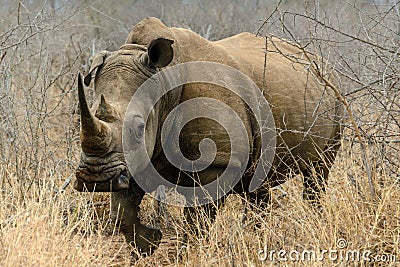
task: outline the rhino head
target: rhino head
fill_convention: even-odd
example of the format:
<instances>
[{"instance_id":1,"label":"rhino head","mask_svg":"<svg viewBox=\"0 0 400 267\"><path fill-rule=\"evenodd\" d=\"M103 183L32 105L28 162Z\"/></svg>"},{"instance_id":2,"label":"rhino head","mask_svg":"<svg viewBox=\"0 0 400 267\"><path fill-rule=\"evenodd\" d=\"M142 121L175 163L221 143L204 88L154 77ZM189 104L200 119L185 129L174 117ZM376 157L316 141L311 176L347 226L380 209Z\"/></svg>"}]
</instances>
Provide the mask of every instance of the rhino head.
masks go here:
<instances>
[{"instance_id":1,"label":"rhino head","mask_svg":"<svg viewBox=\"0 0 400 267\"><path fill-rule=\"evenodd\" d=\"M112 204L115 209L126 209L125 214L121 216L121 227L128 242L134 241L141 251L147 252L151 246L159 241L161 234L158 230L152 229L140 224L137 214L144 192L131 178L146 168L142 154L147 153L151 159L157 139L160 107L156 106L146 122L140 111L143 110L142 106L148 102L146 96L134 109L134 115L130 111L131 121L130 128L134 133L131 141L134 145L135 163L135 173L129 173L124 155L122 141L122 128L125 114L131 98L137 89L160 68L167 66L173 59L172 41L161 37L151 42L148 47L134 44L125 44L118 50L114 52L103 51L94 56L89 74L83 80L79 73L78 78L78 84L79 104L81 120L81 131L80 135L82 152L80 162L76 172L75 189L79 191L98 191L114 192L116 203ZM92 76L95 76L93 106L89 108L85 95L83 83L87 86L91 83Z\"/></svg>"},{"instance_id":2,"label":"rhino head","mask_svg":"<svg viewBox=\"0 0 400 267\"><path fill-rule=\"evenodd\" d=\"M129 178L135 174L130 174L124 159L122 141L122 124L127 107L132 96L142 83L154 74L158 68L165 67L172 61L173 55L172 45L173 41L161 38L152 41L148 48L140 45L130 44L123 45L119 50L114 52L102 51L94 57L90 71L84 80L86 87L91 83L92 75L95 71L94 99L92 109L88 107L81 76L78 74L78 83L79 105L81 117L81 132L80 137L82 150L80 163L76 173L75 189L81 191L85 188L90 191L119 191L129 188ZM135 143L135 150L137 154L146 153L151 157L155 146L158 130L159 109L157 105L146 123L140 111L144 109L139 106L144 105L148 102L144 99L134 110L135 114L130 113L130 129L135 132L132 136L137 138L130 143ZM140 161L141 157L138 155L136 164L138 173L145 168ZM146 138L142 138L145 133Z\"/></svg>"}]
</instances>

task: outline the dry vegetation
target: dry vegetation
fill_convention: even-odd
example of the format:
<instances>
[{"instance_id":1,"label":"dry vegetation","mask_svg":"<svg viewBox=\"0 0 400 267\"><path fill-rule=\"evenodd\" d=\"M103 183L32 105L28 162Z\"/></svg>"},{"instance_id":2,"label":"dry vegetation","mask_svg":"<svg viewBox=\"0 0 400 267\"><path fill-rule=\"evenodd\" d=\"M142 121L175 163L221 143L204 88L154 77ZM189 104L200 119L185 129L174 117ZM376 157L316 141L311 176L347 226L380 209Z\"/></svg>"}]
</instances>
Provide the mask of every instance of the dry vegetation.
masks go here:
<instances>
[{"instance_id":1,"label":"dry vegetation","mask_svg":"<svg viewBox=\"0 0 400 267\"><path fill-rule=\"evenodd\" d=\"M135 23L146 16L157 16L170 25L188 27L212 40L221 38L245 30L263 35L268 32L292 41L310 51L320 54L334 66L338 73L342 94L349 106L353 119L346 121L342 147L331 174L327 192L323 199L323 209L319 213L301 200L301 177L295 177L283 186L287 194L275 189L272 203L268 210L248 209L247 221L242 221L243 201L237 196L230 196L226 206L219 210L216 222L205 235L192 236L186 249L176 242L187 229L181 220L182 210L177 207L168 207L167 217L158 214L151 198L147 197L142 206L142 217L145 222L161 228L164 234L163 243L153 256L139 259L138 266L178 265L183 266L267 266L279 263L258 259L260 249L292 251L337 249L337 240L346 239L348 250L370 251L374 255L395 255L399 262L400 216L399 160L400 148L400 66L399 62L400 28L400 5L398 1L325 0L285 1L252 0L240 1L194 1L188 0L156 1L11 1L3 0L0 10L0 266L126 266L130 264L128 248L118 230L118 225L113 225L109 219L108 194L78 194L69 185L79 158L79 126L77 122L76 75L78 71L87 72L89 56L103 49L117 49ZM338 260L330 261L327 256L324 261L285 262L281 265L345 266L359 263ZM360 265L380 265L375 263L364 262ZM399 264L386 261L382 266ZM205 223L210 223L205 217L200 219Z\"/></svg>"}]
</instances>

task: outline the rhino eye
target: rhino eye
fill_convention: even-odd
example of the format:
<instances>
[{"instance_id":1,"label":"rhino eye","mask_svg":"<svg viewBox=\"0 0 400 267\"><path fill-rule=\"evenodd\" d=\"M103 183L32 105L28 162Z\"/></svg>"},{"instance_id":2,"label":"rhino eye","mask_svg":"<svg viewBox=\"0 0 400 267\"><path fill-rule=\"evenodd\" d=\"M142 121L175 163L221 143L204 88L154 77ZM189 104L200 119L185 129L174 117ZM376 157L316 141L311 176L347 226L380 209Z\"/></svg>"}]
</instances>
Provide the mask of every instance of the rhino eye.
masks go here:
<instances>
[{"instance_id":1,"label":"rhino eye","mask_svg":"<svg viewBox=\"0 0 400 267\"><path fill-rule=\"evenodd\" d=\"M137 127L137 134L138 138L141 138L142 137L144 133L145 125L144 123L140 123Z\"/></svg>"},{"instance_id":2,"label":"rhino eye","mask_svg":"<svg viewBox=\"0 0 400 267\"><path fill-rule=\"evenodd\" d=\"M141 116L136 115L136 116L133 117L131 121L131 127L129 127L129 133L131 137L137 141L141 141L140 140L143 136L145 129L145 125L144 121Z\"/></svg>"}]
</instances>

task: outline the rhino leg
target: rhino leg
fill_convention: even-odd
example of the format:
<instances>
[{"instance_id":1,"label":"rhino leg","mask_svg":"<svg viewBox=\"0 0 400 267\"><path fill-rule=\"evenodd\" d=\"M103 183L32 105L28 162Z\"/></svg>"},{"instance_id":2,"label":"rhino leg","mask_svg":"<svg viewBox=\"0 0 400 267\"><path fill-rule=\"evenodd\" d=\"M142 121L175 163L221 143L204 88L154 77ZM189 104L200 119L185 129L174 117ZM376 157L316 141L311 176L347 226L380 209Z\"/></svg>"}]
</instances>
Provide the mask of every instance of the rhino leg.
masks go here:
<instances>
[{"instance_id":1,"label":"rhino leg","mask_svg":"<svg viewBox=\"0 0 400 267\"><path fill-rule=\"evenodd\" d=\"M201 232L207 232L208 229L211 223L213 223L217 214L217 210L224 204L225 198L223 197L215 202L200 206L196 207L185 207L184 210L185 221L187 222L190 228L189 231L190 232L197 235L201 234Z\"/></svg>"},{"instance_id":2,"label":"rhino leg","mask_svg":"<svg viewBox=\"0 0 400 267\"><path fill-rule=\"evenodd\" d=\"M327 166L327 164L321 161L310 164L310 167L302 171L304 177L303 184L304 188L303 189L303 199L312 204L319 204L321 194L325 192L326 182L328 178L330 166Z\"/></svg>"},{"instance_id":3,"label":"rhino leg","mask_svg":"<svg viewBox=\"0 0 400 267\"><path fill-rule=\"evenodd\" d=\"M263 189L258 189L257 191L249 193L242 193L241 195L243 198L242 203L244 207L242 217L242 224L244 225L248 219L248 209L253 207L257 210L266 210L266 208L270 203L270 198L269 189L265 188L261 188Z\"/></svg>"},{"instance_id":4,"label":"rhino leg","mask_svg":"<svg viewBox=\"0 0 400 267\"><path fill-rule=\"evenodd\" d=\"M250 202L251 203L258 208L263 209L265 209L270 203L270 198L269 189L265 189L263 188L247 194L248 199Z\"/></svg>"},{"instance_id":5,"label":"rhino leg","mask_svg":"<svg viewBox=\"0 0 400 267\"><path fill-rule=\"evenodd\" d=\"M341 137L341 124L337 120L335 128L335 135L332 139L328 141L327 146L320 153L320 159L311 163L308 168L302 171L304 178L303 183L304 187L303 192L303 199L314 205L320 206L320 199L321 193L325 193L325 189L328 178L329 173L335 159L341 143L340 141Z\"/></svg>"},{"instance_id":6,"label":"rhino leg","mask_svg":"<svg viewBox=\"0 0 400 267\"><path fill-rule=\"evenodd\" d=\"M210 225L214 220L216 216L218 210L223 204L227 196L230 192L228 191L226 195L211 203L199 206L193 207L184 207L184 213L185 219L188 224L189 228L189 232L195 235L207 232ZM223 173L225 169L218 167L210 167L202 171L195 174L190 177L189 176L185 177L186 181L185 186L196 186L198 183L203 184L207 184L213 181ZM194 181L192 177L198 177L198 181ZM185 236L183 241L187 241L187 236ZM238 173L238 171L234 170L232 176L235 172Z\"/></svg>"},{"instance_id":7,"label":"rhino leg","mask_svg":"<svg viewBox=\"0 0 400 267\"><path fill-rule=\"evenodd\" d=\"M138 249L139 253L146 254L151 254L155 249L157 247L162 236L161 231L157 229L150 228L140 223L140 219L138 218L139 206L145 192L136 190L134 192L131 187L130 189L111 193L111 199L112 217L120 223L120 228L125 237L127 243Z\"/></svg>"}]
</instances>

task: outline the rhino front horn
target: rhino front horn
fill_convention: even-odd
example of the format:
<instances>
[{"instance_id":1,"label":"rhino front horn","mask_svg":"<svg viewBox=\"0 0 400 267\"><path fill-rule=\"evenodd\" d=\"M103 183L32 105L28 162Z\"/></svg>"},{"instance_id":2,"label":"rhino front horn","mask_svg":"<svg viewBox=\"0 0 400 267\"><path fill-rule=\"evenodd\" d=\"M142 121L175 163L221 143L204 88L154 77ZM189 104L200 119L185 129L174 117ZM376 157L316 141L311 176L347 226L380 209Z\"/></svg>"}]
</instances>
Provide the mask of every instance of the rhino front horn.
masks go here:
<instances>
[{"instance_id":1,"label":"rhino front horn","mask_svg":"<svg viewBox=\"0 0 400 267\"><path fill-rule=\"evenodd\" d=\"M111 130L107 124L94 117L88 106L84 90L81 74L79 72L78 77L78 85L79 105L81 117L81 144L83 152L88 155L101 155L107 153L109 147L111 143Z\"/></svg>"}]
</instances>

